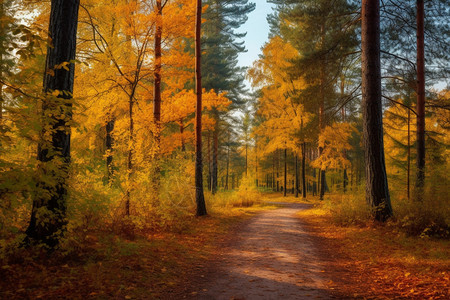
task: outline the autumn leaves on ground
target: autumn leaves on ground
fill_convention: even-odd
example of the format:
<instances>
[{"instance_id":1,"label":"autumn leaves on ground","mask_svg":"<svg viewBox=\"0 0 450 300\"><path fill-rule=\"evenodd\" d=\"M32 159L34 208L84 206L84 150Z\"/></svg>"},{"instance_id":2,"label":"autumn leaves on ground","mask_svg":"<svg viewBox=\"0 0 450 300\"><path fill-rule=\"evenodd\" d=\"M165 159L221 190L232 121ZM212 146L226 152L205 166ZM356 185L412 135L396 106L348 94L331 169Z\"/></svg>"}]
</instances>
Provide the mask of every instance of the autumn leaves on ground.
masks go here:
<instances>
[{"instance_id":1,"label":"autumn leaves on ground","mask_svg":"<svg viewBox=\"0 0 450 300\"><path fill-rule=\"evenodd\" d=\"M238 59L250 40L241 29L257 6L249 0L1 0L0 13L0 299L302 299L306 298L375 299L449 299L450 175L450 104L448 84L450 76L449 0L430 1L370 0L270 0L268 38L251 65L241 66Z\"/></svg>"},{"instance_id":2,"label":"autumn leaves on ground","mask_svg":"<svg viewBox=\"0 0 450 300\"><path fill-rule=\"evenodd\" d=\"M49 256L45 251L40 252L23 250L10 257L8 263L3 265L0 271L1 299L60 299L64 298L113 299L195 299L207 292L208 282L214 275L225 276L216 269L226 245L235 243L246 226L259 216L298 201L294 196L285 197L275 194L266 195L260 194L252 207L229 207L212 211L209 217L183 220L184 225L169 231L143 233L136 235L126 232L115 234L102 230L80 233L78 238L83 240L67 249L67 253ZM290 248L301 252L305 241L312 246L311 250L318 261L307 261L320 269L320 279L326 287L327 293L322 299L340 298L399 299L449 299L449 241L412 237L399 232L393 224L382 225L373 223L361 224L357 226L338 226L324 203L306 201L308 209L298 211L295 217L306 233L305 240L297 245L289 239ZM317 298L307 282L299 285L304 292L305 298ZM242 281L242 291L254 289L256 279ZM298 281L308 269L296 268L297 278L288 278ZM264 266L273 263L273 258L259 258L259 263ZM281 287L284 274L271 270L280 277ZM286 299L303 299L293 296L286 296ZM246 254L242 253L241 259L246 260ZM273 236L281 233L273 230ZM266 244L264 248L275 246ZM260 288L260 293L264 293L264 288Z\"/></svg>"}]
</instances>

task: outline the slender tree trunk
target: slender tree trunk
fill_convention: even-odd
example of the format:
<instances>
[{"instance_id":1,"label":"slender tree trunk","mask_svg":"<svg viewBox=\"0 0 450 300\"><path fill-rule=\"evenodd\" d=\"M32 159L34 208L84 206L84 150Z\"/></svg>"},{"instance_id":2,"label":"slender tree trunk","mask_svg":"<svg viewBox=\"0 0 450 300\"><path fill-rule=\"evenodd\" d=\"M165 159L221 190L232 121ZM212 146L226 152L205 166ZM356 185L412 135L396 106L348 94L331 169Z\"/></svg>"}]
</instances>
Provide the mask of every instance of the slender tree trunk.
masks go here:
<instances>
[{"instance_id":1,"label":"slender tree trunk","mask_svg":"<svg viewBox=\"0 0 450 300\"><path fill-rule=\"evenodd\" d=\"M206 215L207 213L203 190L203 182L202 173L203 169L202 162L202 95L201 68L201 24L202 2L201 0L197 0L196 15L195 51L196 62L195 66L196 82L196 94L197 98L196 103L195 128L196 147L195 148L196 154L195 175L196 197L197 210L196 215L201 216Z\"/></svg>"},{"instance_id":2,"label":"slender tree trunk","mask_svg":"<svg viewBox=\"0 0 450 300\"><path fill-rule=\"evenodd\" d=\"M114 118L109 115L107 124L106 125L106 136L105 140L106 152L106 159L107 177L107 181L109 185L112 181L114 171L113 168L113 145L114 141L113 138L112 133L114 129L115 122L115 118Z\"/></svg>"},{"instance_id":3,"label":"slender tree trunk","mask_svg":"<svg viewBox=\"0 0 450 300\"><path fill-rule=\"evenodd\" d=\"M156 26L154 42L154 75L153 73L154 81L154 101L153 106L154 128L155 154L153 163L154 165L154 171L155 171L153 180L155 185L156 190L158 191L160 186L160 168L161 146L161 77L162 55L161 47L162 33L162 7L161 0L156 0L156 6L155 10L157 15L156 20Z\"/></svg>"},{"instance_id":4,"label":"slender tree trunk","mask_svg":"<svg viewBox=\"0 0 450 300\"><path fill-rule=\"evenodd\" d=\"M366 196L367 201L372 210L374 218L379 221L386 221L392 214L388 185L385 166L385 159L383 145L383 125L382 118L381 85L380 50L380 5L379 0L362 0L362 30L361 34L362 40L362 91L363 101L362 105L363 115L363 139L365 148Z\"/></svg>"},{"instance_id":5,"label":"slender tree trunk","mask_svg":"<svg viewBox=\"0 0 450 300\"><path fill-rule=\"evenodd\" d=\"M180 118L180 129L181 145L181 151L184 152L185 152L185 148L184 131L184 127L183 118Z\"/></svg>"},{"instance_id":6,"label":"slender tree trunk","mask_svg":"<svg viewBox=\"0 0 450 300\"><path fill-rule=\"evenodd\" d=\"M276 192L275 179L275 162L276 158L275 155L275 151L273 154L272 174L272 191Z\"/></svg>"},{"instance_id":7,"label":"slender tree trunk","mask_svg":"<svg viewBox=\"0 0 450 300\"><path fill-rule=\"evenodd\" d=\"M295 197L298 198L299 189L298 166L298 157L299 156L295 155Z\"/></svg>"},{"instance_id":8,"label":"slender tree trunk","mask_svg":"<svg viewBox=\"0 0 450 300\"><path fill-rule=\"evenodd\" d=\"M417 143L417 176L416 180L417 196L418 200L422 200L423 194L423 189L425 181L425 71L424 48L424 0L417 0Z\"/></svg>"},{"instance_id":9,"label":"slender tree trunk","mask_svg":"<svg viewBox=\"0 0 450 300\"><path fill-rule=\"evenodd\" d=\"M208 178L207 176L208 191L211 191L212 189L212 161L211 157L212 153L211 148L211 141L210 143L211 137L211 132L208 132L207 139L207 147L208 151L207 155L208 161L207 160L208 168Z\"/></svg>"},{"instance_id":10,"label":"slender tree trunk","mask_svg":"<svg viewBox=\"0 0 450 300\"><path fill-rule=\"evenodd\" d=\"M225 190L228 190L229 188L228 184L229 172L230 153L230 147L228 142L227 152L227 156L226 169L226 175L225 186Z\"/></svg>"},{"instance_id":11,"label":"slender tree trunk","mask_svg":"<svg viewBox=\"0 0 450 300\"><path fill-rule=\"evenodd\" d=\"M25 244L35 243L43 243L52 249L56 247L65 229L66 217L67 179L69 175L70 159L70 126L72 115L72 99L75 65L71 62L75 59L77 26L78 20L79 0L68 1L60 0L51 0L49 31L52 45L47 48L47 54L43 88L47 95L42 105L42 116L43 126L38 147L38 156L40 177L37 186L37 192L34 196L30 222L26 232ZM67 68L56 68L54 66L67 62ZM60 91L57 97L52 96L53 91Z\"/></svg>"},{"instance_id":12,"label":"slender tree trunk","mask_svg":"<svg viewBox=\"0 0 450 300\"><path fill-rule=\"evenodd\" d=\"M411 154L410 135L410 114L411 112L409 108L408 111L408 116L407 135L408 133L407 141L407 145L408 149L407 154L407 198L409 201L410 197L410 170Z\"/></svg>"},{"instance_id":13,"label":"slender tree trunk","mask_svg":"<svg viewBox=\"0 0 450 300\"><path fill-rule=\"evenodd\" d=\"M258 160L257 143L257 135L255 138L255 161L256 159L255 164L255 180L256 186L258 189L259 184L258 183Z\"/></svg>"},{"instance_id":14,"label":"slender tree trunk","mask_svg":"<svg viewBox=\"0 0 450 300\"><path fill-rule=\"evenodd\" d=\"M320 75L320 90L319 113L319 131L321 135L323 131L325 123L324 122L325 113L324 112L325 95L326 73L326 58L321 62ZM323 200L324 195L325 191L325 170L319 170L319 186L318 184L319 192L319 200ZM321 39L322 47L324 47L325 41L325 21L321 25L321 35L322 35ZM319 158L323 153L323 147L319 147Z\"/></svg>"},{"instance_id":15,"label":"slender tree trunk","mask_svg":"<svg viewBox=\"0 0 450 300\"><path fill-rule=\"evenodd\" d=\"M126 216L130 216L130 208L131 194L133 187L133 172L134 174L133 165L133 153L135 145L134 132L134 97L136 86L132 84L129 100L129 140L128 145L127 168L127 182L126 187L125 208L125 212Z\"/></svg>"},{"instance_id":16,"label":"slender tree trunk","mask_svg":"<svg viewBox=\"0 0 450 300\"><path fill-rule=\"evenodd\" d=\"M211 187L212 194L215 194L217 190L218 176L218 143L219 125L218 121L219 119L218 112L216 112L216 123L215 128L213 132L213 158L212 179L212 189Z\"/></svg>"},{"instance_id":17,"label":"slender tree trunk","mask_svg":"<svg viewBox=\"0 0 450 300\"><path fill-rule=\"evenodd\" d=\"M247 177L248 175L248 146L246 143L245 148L245 171Z\"/></svg>"},{"instance_id":18,"label":"slender tree trunk","mask_svg":"<svg viewBox=\"0 0 450 300\"><path fill-rule=\"evenodd\" d=\"M303 140L302 153L302 190L303 198L306 199L306 156L306 144Z\"/></svg>"},{"instance_id":19,"label":"slender tree trunk","mask_svg":"<svg viewBox=\"0 0 450 300\"><path fill-rule=\"evenodd\" d=\"M285 147L284 152L284 183L283 192L283 196L286 196L287 190L287 150Z\"/></svg>"}]
</instances>

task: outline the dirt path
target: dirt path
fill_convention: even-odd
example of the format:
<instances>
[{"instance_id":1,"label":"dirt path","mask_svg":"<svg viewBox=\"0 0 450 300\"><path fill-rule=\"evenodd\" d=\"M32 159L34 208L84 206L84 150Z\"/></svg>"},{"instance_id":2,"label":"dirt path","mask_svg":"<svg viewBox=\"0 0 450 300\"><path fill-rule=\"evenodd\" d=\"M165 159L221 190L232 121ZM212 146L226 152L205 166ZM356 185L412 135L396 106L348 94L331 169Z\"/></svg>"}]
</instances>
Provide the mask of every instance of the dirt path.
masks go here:
<instances>
[{"instance_id":1,"label":"dirt path","mask_svg":"<svg viewBox=\"0 0 450 300\"><path fill-rule=\"evenodd\" d=\"M331 299L331 295L327 293L321 274L322 270L314 247L308 235L295 215L299 210L308 208L308 204L294 204L290 203L281 208L276 210L264 212L253 219L238 232L232 243L224 248L214 265L214 270L208 275L204 275L198 287L198 292L191 293L192 299L236 299L243 299L247 300L256 299Z\"/></svg>"}]
</instances>

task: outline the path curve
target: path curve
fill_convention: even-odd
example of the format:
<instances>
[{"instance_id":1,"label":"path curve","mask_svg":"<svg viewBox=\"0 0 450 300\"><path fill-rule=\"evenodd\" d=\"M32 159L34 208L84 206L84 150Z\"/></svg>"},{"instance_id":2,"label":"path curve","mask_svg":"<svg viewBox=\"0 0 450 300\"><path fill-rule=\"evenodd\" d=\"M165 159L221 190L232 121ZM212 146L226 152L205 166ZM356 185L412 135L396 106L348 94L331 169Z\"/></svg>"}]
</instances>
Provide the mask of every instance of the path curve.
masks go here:
<instances>
[{"instance_id":1,"label":"path curve","mask_svg":"<svg viewBox=\"0 0 450 300\"><path fill-rule=\"evenodd\" d=\"M233 243L224 248L217 260L216 269L201 282L199 291L191 295L193 299L206 300L210 299L219 300L288 299L329 299L333 297L326 291L324 281L321 277L322 269L314 246L296 214L299 210L310 208L309 204L285 203L283 208L264 212L258 215L236 233Z\"/></svg>"}]
</instances>

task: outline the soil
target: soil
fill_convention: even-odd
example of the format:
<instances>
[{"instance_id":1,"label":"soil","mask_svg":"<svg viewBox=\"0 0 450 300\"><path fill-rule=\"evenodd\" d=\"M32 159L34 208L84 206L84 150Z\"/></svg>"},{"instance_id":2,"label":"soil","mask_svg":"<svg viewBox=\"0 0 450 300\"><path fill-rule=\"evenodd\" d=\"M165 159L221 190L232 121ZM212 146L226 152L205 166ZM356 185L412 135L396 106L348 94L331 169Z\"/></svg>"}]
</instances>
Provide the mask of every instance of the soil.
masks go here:
<instances>
[{"instance_id":1,"label":"soil","mask_svg":"<svg viewBox=\"0 0 450 300\"><path fill-rule=\"evenodd\" d=\"M325 271L317 250L309 233L296 215L297 211L309 208L309 204L289 203L279 203L284 206L279 209L264 212L256 216L234 231L234 235L221 249L208 265L207 269L200 270L199 274L193 277L189 290L185 290L182 298L203 300L210 299L242 300L263 299L330 299L334 297L326 287L326 280L323 275Z\"/></svg>"}]
</instances>

